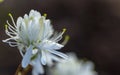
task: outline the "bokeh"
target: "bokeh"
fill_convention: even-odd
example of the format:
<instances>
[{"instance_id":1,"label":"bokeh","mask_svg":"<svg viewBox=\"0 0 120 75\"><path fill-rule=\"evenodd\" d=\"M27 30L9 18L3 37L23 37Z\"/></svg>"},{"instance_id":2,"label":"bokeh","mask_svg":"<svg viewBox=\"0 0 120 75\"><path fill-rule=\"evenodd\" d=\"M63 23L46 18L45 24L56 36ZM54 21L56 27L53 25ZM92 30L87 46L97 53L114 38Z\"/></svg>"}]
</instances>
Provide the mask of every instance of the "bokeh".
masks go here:
<instances>
[{"instance_id":1,"label":"bokeh","mask_svg":"<svg viewBox=\"0 0 120 75\"><path fill-rule=\"evenodd\" d=\"M9 45L2 42L2 40L8 38L8 37L5 33L5 29L4 25L6 24L6 20L10 20L8 21L11 22L10 18L7 13L11 13L16 21L17 17L22 16L26 13L28 14L31 9L34 9L38 11L42 14L47 13L47 18L52 20L51 21L52 25L53 24L54 29L58 31L62 31L63 27L67 29L67 32L64 34L70 36L70 39L68 43L61 51L66 53L71 51L77 53L78 57L79 57L86 60L90 60L94 62L96 71L98 72L98 75L120 75L120 1L118 0L4 0L4 1L0 3L0 53L0 75L13 75L17 67L20 63L22 59L21 55L20 55L18 50L15 46L15 48L10 47Z\"/></svg>"}]
</instances>

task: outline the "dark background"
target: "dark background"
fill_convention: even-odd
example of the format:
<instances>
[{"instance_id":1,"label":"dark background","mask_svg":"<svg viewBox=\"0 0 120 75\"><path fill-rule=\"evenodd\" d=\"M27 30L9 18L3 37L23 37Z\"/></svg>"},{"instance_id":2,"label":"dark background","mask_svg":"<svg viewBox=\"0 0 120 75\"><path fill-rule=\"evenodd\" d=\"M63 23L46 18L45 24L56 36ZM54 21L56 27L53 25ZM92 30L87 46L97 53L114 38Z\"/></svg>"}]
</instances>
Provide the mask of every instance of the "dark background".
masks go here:
<instances>
[{"instance_id":1,"label":"dark background","mask_svg":"<svg viewBox=\"0 0 120 75\"><path fill-rule=\"evenodd\" d=\"M5 0L4 2L0 3L0 40L2 40L8 38L4 31L4 25L6 24L6 20L7 20L11 21L8 15L8 13L12 13L13 16L16 22L17 17L22 16L26 13L28 14L31 9L33 9L37 10L41 12L41 14L47 13L48 14L47 18L51 19L53 26L55 30L60 31L64 28L67 28L67 32L65 34L71 35L70 36L70 40L68 43L61 51L66 52L76 52L79 57L87 59L93 61L95 64L96 71L97 71L99 75L120 75L120 0ZM1 41L0 42L0 75L14 75L15 70L20 63L22 58L20 54L19 53L17 48L13 48L6 44Z\"/></svg>"}]
</instances>

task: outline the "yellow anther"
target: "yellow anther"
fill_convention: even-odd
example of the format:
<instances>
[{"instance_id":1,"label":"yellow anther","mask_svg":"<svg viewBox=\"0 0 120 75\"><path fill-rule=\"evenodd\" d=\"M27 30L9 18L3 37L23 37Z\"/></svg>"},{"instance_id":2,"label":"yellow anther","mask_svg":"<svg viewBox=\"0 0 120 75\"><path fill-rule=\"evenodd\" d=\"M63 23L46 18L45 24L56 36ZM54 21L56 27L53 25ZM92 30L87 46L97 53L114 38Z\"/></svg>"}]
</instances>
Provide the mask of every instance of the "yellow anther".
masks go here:
<instances>
[{"instance_id":1,"label":"yellow anther","mask_svg":"<svg viewBox=\"0 0 120 75\"><path fill-rule=\"evenodd\" d=\"M14 26L16 26L16 25L11 13L7 14L9 15L11 19Z\"/></svg>"},{"instance_id":2,"label":"yellow anther","mask_svg":"<svg viewBox=\"0 0 120 75\"><path fill-rule=\"evenodd\" d=\"M66 39L67 41L70 39L69 35L66 35L65 37L65 41Z\"/></svg>"},{"instance_id":3,"label":"yellow anther","mask_svg":"<svg viewBox=\"0 0 120 75\"><path fill-rule=\"evenodd\" d=\"M47 17L47 14L45 12L43 16L46 17Z\"/></svg>"},{"instance_id":4,"label":"yellow anther","mask_svg":"<svg viewBox=\"0 0 120 75\"><path fill-rule=\"evenodd\" d=\"M67 41L68 42L70 38L67 34L65 37L65 39L62 43L62 45L66 45Z\"/></svg>"},{"instance_id":5,"label":"yellow anther","mask_svg":"<svg viewBox=\"0 0 120 75\"><path fill-rule=\"evenodd\" d=\"M8 25L5 25L5 30L9 29L8 28Z\"/></svg>"},{"instance_id":6,"label":"yellow anther","mask_svg":"<svg viewBox=\"0 0 120 75\"><path fill-rule=\"evenodd\" d=\"M66 28L63 28L63 33L66 32Z\"/></svg>"},{"instance_id":7,"label":"yellow anther","mask_svg":"<svg viewBox=\"0 0 120 75\"><path fill-rule=\"evenodd\" d=\"M11 17L12 17L12 14L11 13L7 14Z\"/></svg>"}]
</instances>

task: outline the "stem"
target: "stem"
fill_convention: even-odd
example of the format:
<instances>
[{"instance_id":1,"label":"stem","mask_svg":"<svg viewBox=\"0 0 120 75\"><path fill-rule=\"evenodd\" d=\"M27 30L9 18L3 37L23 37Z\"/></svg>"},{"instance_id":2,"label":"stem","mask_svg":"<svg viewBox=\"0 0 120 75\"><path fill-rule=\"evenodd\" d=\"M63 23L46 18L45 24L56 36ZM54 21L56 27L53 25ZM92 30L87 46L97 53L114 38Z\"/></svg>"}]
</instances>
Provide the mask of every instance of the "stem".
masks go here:
<instances>
[{"instance_id":1,"label":"stem","mask_svg":"<svg viewBox=\"0 0 120 75\"><path fill-rule=\"evenodd\" d=\"M27 75L28 72L32 70L32 66L30 65L28 65L24 70L23 68L22 75Z\"/></svg>"},{"instance_id":2,"label":"stem","mask_svg":"<svg viewBox=\"0 0 120 75\"><path fill-rule=\"evenodd\" d=\"M17 69L15 73L15 75L27 75L28 72L31 71L32 67L33 66L29 65L24 69L22 68L21 64L20 64Z\"/></svg>"},{"instance_id":3,"label":"stem","mask_svg":"<svg viewBox=\"0 0 120 75\"><path fill-rule=\"evenodd\" d=\"M20 74L22 69L21 64L20 64L17 69L15 73L15 75L22 75Z\"/></svg>"}]
</instances>

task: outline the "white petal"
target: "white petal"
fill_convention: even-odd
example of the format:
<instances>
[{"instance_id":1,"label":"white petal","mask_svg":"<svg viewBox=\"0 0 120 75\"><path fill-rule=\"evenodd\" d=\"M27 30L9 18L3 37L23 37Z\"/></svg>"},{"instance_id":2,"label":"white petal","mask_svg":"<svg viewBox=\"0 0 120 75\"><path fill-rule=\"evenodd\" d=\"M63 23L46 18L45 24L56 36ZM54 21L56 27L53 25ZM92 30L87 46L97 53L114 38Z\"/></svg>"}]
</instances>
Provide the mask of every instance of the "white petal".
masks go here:
<instances>
[{"instance_id":1,"label":"white petal","mask_svg":"<svg viewBox=\"0 0 120 75\"><path fill-rule=\"evenodd\" d=\"M47 59L47 64L49 67L53 66L53 64L52 55L48 52L46 53Z\"/></svg>"},{"instance_id":2,"label":"white petal","mask_svg":"<svg viewBox=\"0 0 120 75\"><path fill-rule=\"evenodd\" d=\"M41 53L42 51L41 63L44 65L46 65L46 55L44 51L42 49Z\"/></svg>"},{"instance_id":3,"label":"white petal","mask_svg":"<svg viewBox=\"0 0 120 75\"><path fill-rule=\"evenodd\" d=\"M20 53L23 58L24 54L22 51L24 50L24 45L19 43L18 44L18 48Z\"/></svg>"},{"instance_id":4,"label":"white petal","mask_svg":"<svg viewBox=\"0 0 120 75\"><path fill-rule=\"evenodd\" d=\"M93 63L89 61L90 62L86 62L83 66L84 66L86 70L90 70L94 69L94 64Z\"/></svg>"},{"instance_id":5,"label":"white petal","mask_svg":"<svg viewBox=\"0 0 120 75\"><path fill-rule=\"evenodd\" d=\"M31 20L30 22L29 20L28 27L28 34L30 41L37 41L39 38L38 37L40 30L39 24L37 23L33 20Z\"/></svg>"},{"instance_id":6,"label":"white petal","mask_svg":"<svg viewBox=\"0 0 120 75\"><path fill-rule=\"evenodd\" d=\"M62 38L62 36L66 30L67 29L63 29L63 31L56 35L58 36L54 37L56 36L52 37L53 41L56 41L57 42L61 40Z\"/></svg>"},{"instance_id":7,"label":"white petal","mask_svg":"<svg viewBox=\"0 0 120 75\"><path fill-rule=\"evenodd\" d=\"M32 17L36 18L40 18L41 16L41 15L38 11L32 10L31 10L29 14L29 18Z\"/></svg>"},{"instance_id":8,"label":"white petal","mask_svg":"<svg viewBox=\"0 0 120 75\"><path fill-rule=\"evenodd\" d=\"M53 61L61 62L64 61L60 58L48 52L46 53L47 55L46 54L47 58L47 64L50 68L51 67L55 64L54 63Z\"/></svg>"},{"instance_id":9,"label":"white petal","mask_svg":"<svg viewBox=\"0 0 120 75\"><path fill-rule=\"evenodd\" d=\"M52 53L65 59L68 59L68 56L66 54L59 52L55 50L47 50Z\"/></svg>"},{"instance_id":10,"label":"white petal","mask_svg":"<svg viewBox=\"0 0 120 75\"><path fill-rule=\"evenodd\" d=\"M22 22L23 22L23 18L22 17L18 17L17 22L17 28L19 28ZM18 30L19 29L17 29L17 30Z\"/></svg>"},{"instance_id":11,"label":"white petal","mask_svg":"<svg viewBox=\"0 0 120 75\"><path fill-rule=\"evenodd\" d=\"M27 14L24 15L24 20L28 20L29 18Z\"/></svg>"},{"instance_id":12,"label":"white petal","mask_svg":"<svg viewBox=\"0 0 120 75\"><path fill-rule=\"evenodd\" d=\"M64 48L64 46L58 43L46 40L45 42L44 40L44 43L43 48L49 50L54 50L61 49L63 46Z\"/></svg>"},{"instance_id":13,"label":"white petal","mask_svg":"<svg viewBox=\"0 0 120 75\"><path fill-rule=\"evenodd\" d=\"M60 58L55 56L56 55L51 54L51 58L56 61L59 62L63 62L64 60Z\"/></svg>"},{"instance_id":14,"label":"white petal","mask_svg":"<svg viewBox=\"0 0 120 75\"><path fill-rule=\"evenodd\" d=\"M44 72L43 68L40 62L36 62L33 66L32 75L37 75L45 73Z\"/></svg>"},{"instance_id":15,"label":"white petal","mask_svg":"<svg viewBox=\"0 0 120 75\"><path fill-rule=\"evenodd\" d=\"M31 62L32 67L33 65L32 75L37 75L45 73L44 72L44 70L41 64L41 61L39 61L40 59L40 55L38 55L38 57L34 60Z\"/></svg>"},{"instance_id":16,"label":"white petal","mask_svg":"<svg viewBox=\"0 0 120 75\"><path fill-rule=\"evenodd\" d=\"M33 46L31 44L26 50L26 52L24 56L23 55L22 66L24 68L26 68L30 62L31 59Z\"/></svg>"},{"instance_id":17,"label":"white petal","mask_svg":"<svg viewBox=\"0 0 120 75\"><path fill-rule=\"evenodd\" d=\"M45 20L44 23L45 28L44 31L43 35L44 33L43 38L46 39L50 38L53 33L53 28L50 22L50 20Z\"/></svg>"}]
</instances>

